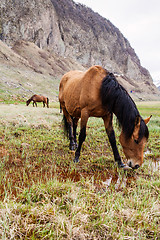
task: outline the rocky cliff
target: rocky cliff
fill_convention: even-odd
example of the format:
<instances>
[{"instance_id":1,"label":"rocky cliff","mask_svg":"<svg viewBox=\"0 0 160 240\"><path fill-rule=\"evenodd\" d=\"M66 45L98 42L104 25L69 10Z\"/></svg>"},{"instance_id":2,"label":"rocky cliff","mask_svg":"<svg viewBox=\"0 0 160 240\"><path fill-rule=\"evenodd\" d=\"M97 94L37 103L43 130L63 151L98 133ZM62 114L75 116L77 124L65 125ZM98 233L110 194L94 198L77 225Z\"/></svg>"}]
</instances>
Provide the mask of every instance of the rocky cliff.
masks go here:
<instances>
[{"instance_id":1,"label":"rocky cliff","mask_svg":"<svg viewBox=\"0 0 160 240\"><path fill-rule=\"evenodd\" d=\"M14 46L18 40L23 40L32 42L45 51L48 50L61 57L68 58L86 67L96 64L101 65L110 71L116 73L119 81L126 87L128 91L133 90L141 93L145 91L147 93L157 93L157 89L154 85L149 72L141 66L140 62L133 48L132 48L127 40L115 26L109 21L85 6L75 3L71 0L1 0L0 5L0 36L1 40L11 47L21 56L22 52ZM26 55L27 50L23 52L23 56L26 60Z\"/></svg>"}]
</instances>

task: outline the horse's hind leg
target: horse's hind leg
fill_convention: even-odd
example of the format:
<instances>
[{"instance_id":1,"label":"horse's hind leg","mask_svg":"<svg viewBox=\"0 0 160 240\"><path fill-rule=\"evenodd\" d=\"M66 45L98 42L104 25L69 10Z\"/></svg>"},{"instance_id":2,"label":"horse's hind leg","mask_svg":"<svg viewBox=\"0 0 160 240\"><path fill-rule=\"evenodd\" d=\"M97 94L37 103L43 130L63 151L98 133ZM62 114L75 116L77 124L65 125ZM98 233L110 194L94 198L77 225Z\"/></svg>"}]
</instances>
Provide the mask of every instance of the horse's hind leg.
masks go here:
<instances>
[{"instance_id":1,"label":"horse's hind leg","mask_svg":"<svg viewBox=\"0 0 160 240\"><path fill-rule=\"evenodd\" d=\"M79 147L78 146L76 136L76 132L79 118L73 118L73 134L74 138L75 148Z\"/></svg>"},{"instance_id":2,"label":"horse's hind leg","mask_svg":"<svg viewBox=\"0 0 160 240\"><path fill-rule=\"evenodd\" d=\"M45 107L45 102L43 100L43 107Z\"/></svg>"},{"instance_id":3,"label":"horse's hind leg","mask_svg":"<svg viewBox=\"0 0 160 240\"><path fill-rule=\"evenodd\" d=\"M103 117L105 127L107 135L108 135L109 141L111 145L114 156L115 161L117 162L119 167L123 167L125 166L121 160L121 158L119 154L118 149L116 144L116 140L114 130L112 124L112 122L113 114L110 114L105 117Z\"/></svg>"},{"instance_id":4,"label":"horse's hind leg","mask_svg":"<svg viewBox=\"0 0 160 240\"><path fill-rule=\"evenodd\" d=\"M81 112L81 128L79 138L79 142L78 147L75 153L75 157L74 162L78 162L79 161L80 153L82 145L82 144L85 140L86 136L86 128L87 122L89 117L87 109L83 109Z\"/></svg>"}]
</instances>

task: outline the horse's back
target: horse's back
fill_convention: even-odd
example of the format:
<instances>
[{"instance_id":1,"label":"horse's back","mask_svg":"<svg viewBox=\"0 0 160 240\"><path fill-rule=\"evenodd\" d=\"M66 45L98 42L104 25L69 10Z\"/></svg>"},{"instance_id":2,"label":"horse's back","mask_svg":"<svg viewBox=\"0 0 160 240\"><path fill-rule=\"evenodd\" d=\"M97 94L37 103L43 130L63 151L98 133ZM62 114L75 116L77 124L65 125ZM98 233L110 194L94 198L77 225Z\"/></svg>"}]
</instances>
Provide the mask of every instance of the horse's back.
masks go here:
<instances>
[{"instance_id":1,"label":"horse's back","mask_svg":"<svg viewBox=\"0 0 160 240\"><path fill-rule=\"evenodd\" d=\"M67 109L67 110L72 116L75 112L77 115L81 114L77 112L79 108L80 110L79 101L79 100L81 88L81 79L83 78L84 72L80 71L70 71L63 76L60 82L59 91L59 99L62 109Z\"/></svg>"},{"instance_id":2,"label":"horse's back","mask_svg":"<svg viewBox=\"0 0 160 240\"><path fill-rule=\"evenodd\" d=\"M77 110L79 115L80 110L87 106L91 113L94 108L98 109L101 104L100 93L101 84L103 79L107 74L107 71L100 66L92 66L85 72L75 71L71 71L65 74L62 78L60 83L59 94L59 100L63 109L64 106L70 114L73 115Z\"/></svg>"},{"instance_id":3,"label":"horse's back","mask_svg":"<svg viewBox=\"0 0 160 240\"><path fill-rule=\"evenodd\" d=\"M82 83L81 99L80 99L82 108L83 106L84 108L87 102L88 107L93 107L91 106L97 103L98 105L100 101L101 102L100 94L100 90L103 78L107 75L107 71L103 68L100 66L92 66L86 72L83 78Z\"/></svg>"},{"instance_id":4,"label":"horse's back","mask_svg":"<svg viewBox=\"0 0 160 240\"><path fill-rule=\"evenodd\" d=\"M39 95L36 95L36 94L32 96L33 101L38 102L40 102L44 101L44 97Z\"/></svg>"},{"instance_id":5,"label":"horse's back","mask_svg":"<svg viewBox=\"0 0 160 240\"><path fill-rule=\"evenodd\" d=\"M79 81L80 83L81 81L81 80L84 74L84 72L80 71L69 71L71 72L66 72L68 73L64 74L60 82L59 91L60 96L61 94L65 94L64 93L69 91L70 93L70 89L73 87L74 88L78 88ZM60 97L61 99L61 96Z\"/></svg>"}]
</instances>

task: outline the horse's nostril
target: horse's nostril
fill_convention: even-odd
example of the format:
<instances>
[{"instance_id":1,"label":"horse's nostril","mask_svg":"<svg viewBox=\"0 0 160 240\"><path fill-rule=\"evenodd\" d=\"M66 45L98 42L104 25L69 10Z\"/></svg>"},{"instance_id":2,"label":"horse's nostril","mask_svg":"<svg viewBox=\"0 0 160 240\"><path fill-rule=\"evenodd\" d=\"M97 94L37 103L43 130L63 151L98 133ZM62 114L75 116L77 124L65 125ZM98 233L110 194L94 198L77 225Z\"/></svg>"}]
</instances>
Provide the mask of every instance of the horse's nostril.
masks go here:
<instances>
[{"instance_id":1,"label":"horse's nostril","mask_svg":"<svg viewBox=\"0 0 160 240\"><path fill-rule=\"evenodd\" d=\"M137 165L135 165L134 169L138 169L140 167L137 163Z\"/></svg>"},{"instance_id":2,"label":"horse's nostril","mask_svg":"<svg viewBox=\"0 0 160 240\"><path fill-rule=\"evenodd\" d=\"M133 165L131 160L129 161L128 162L128 166L132 168L133 169L137 169L141 166L138 164L137 163L134 167L134 163Z\"/></svg>"},{"instance_id":3,"label":"horse's nostril","mask_svg":"<svg viewBox=\"0 0 160 240\"><path fill-rule=\"evenodd\" d=\"M128 166L132 168L132 165L131 160L128 164Z\"/></svg>"}]
</instances>

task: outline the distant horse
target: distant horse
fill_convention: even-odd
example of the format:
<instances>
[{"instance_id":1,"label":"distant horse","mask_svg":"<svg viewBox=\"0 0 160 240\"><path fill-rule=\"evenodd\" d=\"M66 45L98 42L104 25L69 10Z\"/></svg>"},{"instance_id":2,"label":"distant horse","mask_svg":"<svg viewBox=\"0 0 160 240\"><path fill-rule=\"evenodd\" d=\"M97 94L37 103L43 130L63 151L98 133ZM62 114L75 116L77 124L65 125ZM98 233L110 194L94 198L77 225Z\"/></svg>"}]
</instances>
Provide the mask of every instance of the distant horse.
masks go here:
<instances>
[{"instance_id":1,"label":"distant horse","mask_svg":"<svg viewBox=\"0 0 160 240\"><path fill-rule=\"evenodd\" d=\"M45 103L49 109L49 99L46 97L38 95L33 95L30 99L26 101L26 105L28 106L32 100L33 102L33 108L35 104L36 108L37 106L37 102L43 102L43 107L45 107Z\"/></svg>"},{"instance_id":2,"label":"distant horse","mask_svg":"<svg viewBox=\"0 0 160 240\"><path fill-rule=\"evenodd\" d=\"M149 132L146 125L149 121L151 117L143 120L139 113L135 104L125 89L119 84L114 75L100 66L93 66L85 72L77 71L71 71L65 74L60 81L59 92L59 96L60 106L63 111L65 125L68 130L70 144L69 146L72 151L77 146L76 137L76 130L78 121L81 117L81 125L78 148L76 149L74 162L79 162L81 147L86 137L86 126L89 117L102 117L105 127L113 152L115 161L117 162L119 167L137 169L143 164L143 153L146 142L149 136ZM119 139L126 157L128 161L126 166L122 161L117 148L114 130L112 125L113 113L116 115L122 129Z\"/></svg>"}]
</instances>

